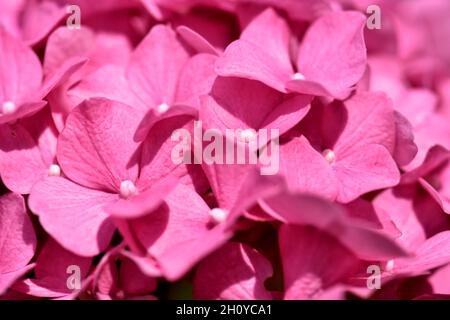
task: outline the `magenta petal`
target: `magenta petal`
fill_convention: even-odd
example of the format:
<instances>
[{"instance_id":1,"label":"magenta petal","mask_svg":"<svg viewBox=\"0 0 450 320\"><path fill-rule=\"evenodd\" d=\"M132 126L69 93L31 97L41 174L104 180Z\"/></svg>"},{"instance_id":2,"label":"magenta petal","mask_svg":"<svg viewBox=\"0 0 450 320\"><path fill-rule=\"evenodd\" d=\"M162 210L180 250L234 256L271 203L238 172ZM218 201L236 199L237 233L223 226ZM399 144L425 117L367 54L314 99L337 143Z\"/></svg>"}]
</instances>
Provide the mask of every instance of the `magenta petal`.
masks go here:
<instances>
[{"instance_id":1,"label":"magenta petal","mask_svg":"<svg viewBox=\"0 0 450 320\"><path fill-rule=\"evenodd\" d=\"M174 189L178 182L178 179L169 176L169 177L160 181L156 181L153 185L152 183L149 188L143 192L128 199L121 199L111 204L104 209L114 217L128 219L141 217L157 209L163 202L165 197Z\"/></svg>"},{"instance_id":2,"label":"magenta petal","mask_svg":"<svg viewBox=\"0 0 450 320\"><path fill-rule=\"evenodd\" d=\"M328 14L316 20L308 30L300 47L297 62L298 70L306 80L315 82L321 85L335 97L341 99L345 98L349 94L350 90L362 77L366 68L366 50L364 42L363 31L366 21L366 17L362 14L358 12L346 11L341 11Z\"/></svg>"},{"instance_id":3,"label":"magenta petal","mask_svg":"<svg viewBox=\"0 0 450 320\"><path fill-rule=\"evenodd\" d=\"M186 161L179 164L173 161L172 156L172 152L179 142L171 138L174 131L180 129L185 129L193 136L193 123L191 115L186 115L185 111L197 113L195 109L182 107L184 108L175 108L173 116L168 115L168 118L162 118L161 121L155 119L156 121L142 145L142 154L140 164L140 173L137 185L140 190L145 190L150 186L159 180L164 179L170 176L179 178L181 183L193 186L201 192L207 191L208 186L200 164L193 164L193 159L190 164ZM181 111L181 115L176 113Z\"/></svg>"},{"instance_id":4,"label":"magenta petal","mask_svg":"<svg viewBox=\"0 0 450 320\"><path fill-rule=\"evenodd\" d=\"M338 192L338 182L332 168L321 154L314 150L308 141L304 136L294 138L290 141L280 146L280 174L285 176L288 186L293 190L316 194L333 201L336 197Z\"/></svg>"},{"instance_id":5,"label":"magenta petal","mask_svg":"<svg viewBox=\"0 0 450 320\"><path fill-rule=\"evenodd\" d=\"M183 104L171 105L168 110L162 114L157 113L153 110L149 110L144 117L140 123L134 135L134 141L139 142L144 141L153 127L159 122L173 117L184 116L189 116L193 118L196 118L198 114L198 110L190 106L188 106Z\"/></svg>"},{"instance_id":6,"label":"magenta petal","mask_svg":"<svg viewBox=\"0 0 450 320\"><path fill-rule=\"evenodd\" d=\"M0 274L4 274L16 271L26 266L33 256L36 248L36 235L31 220L27 214L24 201L21 195L10 193L0 197L0 242L2 245L0 248Z\"/></svg>"},{"instance_id":7,"label":"magenta petal","mask_svg":"<svg viewBox=\"0 0 450 320\"><path fill-rule=\"evenodd\" d=\"M80 275L83 280L87 276L91 266L92 259L88 257L80 257L66 250L62 247L53 239L49 238L40 252L36 262L35 273L36 278L52 278L55 282L54 288L66 288L67 272L67 266L74 265L80 267Z\"/></svg>"},{"instance_id":8,"label":"magenta petal","mask_svg":"<svg viewBox=\"0 0 450 320\"><path fill-rule=\"evenodd\" d=\"M127 251L122 249L121 253L123 256L129 259L135 263L144 274L151 277L159 277L162 275L160 270L157 265L156 261L152 258L151 258L144 256L140 256L132 252Z\"/></svg>"},{"instance_id":9,"label":"magenta petal","mask_svg":"<svg viewBox=\"0 0 450 320\"><path fill-rule=\"evenodd\" d=\"M0 295L4 293L14 282L32 269L35 264L28 264L34 255L37 244L36 234L31 221L27 213L24 201L21 195L10 193L0 197L0 243L2 244L0 248Z\"/></svg>"},{"instance_id":10,"label":"magenta petal","mask_svg":"<svg viewBox=\"0 0 450 320\"><path fill-rule=\"evenodd\" d=\"M221 130L225 134L225 129L244 129L249 128L257 130L262 129L266 129L270 130L267 138L274 139L286 132L293 127L307 114L312 97L304 95L286 96L274 90L259 82L250 80L231 77L228 78L220 77L216 79L211 90L211 97L201 97L200 119L205 122L206 128L216 128ZM277 129L279 134L274 134L271 129ZM235 94L230 94L230 92L235 92Z\"/></svg>"},{"instance_id":11,"label":"magenta petal","mask_svg":"<svg viewBox=\"0 0 450 320\"><path fill-rule=\"evenodd\" d=\"M72 180L86 187L106 190L119 193L121 182L127 180L135 182L138 174L138 169L133 160L138 144L133 141L133 135L139 122L140 114L134 109L122 103L102 98L92 98L84 102L75 108L67 119L66 125L59 138L58 145L58 160L64 173Z\"/></svg>"},{"instance_id":12,"label":"magenta petal","mask_svg":"<svg viewBox=\"0 0 450 320\"><path fill-rule=\"evenodd\" d=\"M395 162L388 151L384 146L372 144L355 150L350 154L345 157L339 159L333 167L335 173L338 180L339 189L337 199L337 201L345 203L349 202L355 199L359 196L367 192L388 187L392 187L399 183L400 179L400 173Z\"/></svg>"},{"instance_id":13,"label":"magenta petal","mask_svg":"<svg viewBox=\"0 0 450 320\"><path fill-rule=\"evenodd\" d=\"M35 264L30 264L18 270L14 271L8 273L0 274L0 295L3 295L4 292L14 284L14 282L21 278L24 275L33 269L34 265Z\"/></svg>"},{"instance_id":14,"label":"magenta petal","mask_svg":"<svg viewBox=\"0 0 450 320\"><path fill-rule=\"evenodd\" d=\"M411 183L415 182L422 177L425 177L433 172L433 171L446 164L446 162L450 160L450 152L445 148L439 145L438 145L429 149L425 158L425 159L421 165L413 170L405 173L402 177L402 183Z\"/></svg>"},{"instance_id":15,"label":"magenta petal","mask_svg":"<svg viewBox=\"0 0 450 320\"><path fill-rule=\"evenodd\" d=\"M395 112L396 126L396 141L394 153L394 158L400 167L406 165L412 161L416 155L418 151L418 147L414 142L414 136L412 126L407 119L400 114L401 113Z\"/></svg>"},{"instance_id":16,"label":"magenta petal","mask_svg":"<svg viewBox=\"0 0 450 320\"><path fill-rule=\"evenodd\" d=\"M296 79L292 80L291 80L286 83L286 89L291 92L295 92L305 94L317 96L331 97L334 95L328 91L325 87L318 83L311 81ZM347 91L346 93L343 95L347 95Z\"/></svg>"},{"instance_id":17,"label":"magenta petal","mask_svg":"<svg viewBox=\"0 0 450 320\"><path fill-rule=\"evenodd\" d=\"M53 1L45 1L41 2L31 1L27 3L21 16L22 38L29 45L38 43L41 40L61 21L62 21L67 14L66 9L62 6Z\"/></svg>"},{"instance_id":18,"label":"magenta petal","mask_svg":"<svg viewBox=\"0 0 450 320\"><path fill-rule=\"evenodd\" d=\"M245 177L242 183L237 190L237 194L226 221L227 229L234 229L236 223L241 216L257 204L261 200L268 198L280 193L286 192L287 187L285 181L282 177L276 175L272 176L270 175L266 176L261 174L257 169L252 168Z\"/></svg>"},{"instance_id":19,"label":"magenta petal","mask_svg":"<svg viewBox=\"0 0 450 320\"><path fill-rule=\"evenodd\" d=\"M12 287L15 291L20 292L26 294L30 296L46 298L60 298L68 296L71 292L65 287L54 287L54 279L28 279L30 278L16 282Z\"/></svg>"},{"instance_id":20,"label":"magenta petal","mask_svg":"<svg viewBox=\"0 0 450 320\"><path fill-rule=\"evenodd\" d=\"M99 68L85 77L73 88L69 90L69 95L74 96L83 100L96 97L102 97L121 102L129 105L138 109L144 109L144 106L140 105L138 100L132 93L125 76L125 68L122 66L109 64Z\"/></svg>"},{"instance_id":21,"label":"magenta petal","mask_svg":"<svg viewBox=\"0 0 450 320\"><path fill-rule=\"evenodd\" d=\"M0 88L0 102L11 101L17 105L19 105L27 101L31 95L35 94L41 85L42 77L42 70L40 62L36 54L28 47L23 44L20 40L16 39L7 33L4 28L0 28L0 46L2 49L0 53ZM38 102L38 97L34 97Z\"/></svg>"},{"instance_id":22,"label":"magenta petal","mask_svg":"<svg viewBox=\"0 0 450 320\"><path fill-rule=\"evenodd\" d=\"M206 300L218 299L233 300L269 300L273 298L271 293L265 288L264 284L265 280L271 276L273 271L270 263L265 257L255 250L246 245L230 242L203 260L199 265L197 269L194 281L194 295L195 299Z\"/></svg>"},{"instance_id":23,"label":"magenta petal","mask_svg":"<svg viewBox=\"0 0 450 320\"><path fill-rule=\"evenodd\" d=\"M185 241L165 252L160 256L158 260L164 275L169 281L174 281L179 279L189 271L198 262L212 252L224 245L232 236L232 232L224 229L223 225L219 225L208 232L202 234L197 237Z\"/></svg>"},{"instance_id":24,"label":"magenta petal","mask_svg":"<svg viewBox=\"0 0 450 320\"><path fill-rule=\"evenodd\" d=\"M44 98L52 89L65 82L77 71L86 64L87 58L70 58L60 67L53 72L47 75L45 79L39 92L39 97Z\"/></svg>"},{"instance_id":25,"label":"magenta petal","mask_svg":"<svg viewBox=\"0 0 450 320\"><path fill-rule=\"evenodd\" d=\"M12 114L8 114L0 115L0 124L11 122L11 123L20 118L24 117L29 116L37 112L47 105L47 101L38 101L36 102L26 102L20 105L17 110L13 113Z\"/></svg>"},{"instance_id":26,"label":"magenta petal","mask_svg":"<svg viewBox=\"0 0 450 320\"><path fill-rule=\"evenodd\" d=\"M341 222L344 215L345 214L343 208L325 200L311 195L298 195L290 193L281 193L261 200L260 203L261 207L269 214L278 220L290 224L310 225L320 229L330 229Z\"/></svg>"},{"instance_id":27,"label":"magenta petal","mask_svg":"<svg viewBox=\"0 0 450 320\"><path fill-rule=\"evenodd\" d=\"M146 216L139 219L130 221L135 237L137 237L151 256L155 257L158 262L163 264L163 272L166 267L185 269L185 265L191 265L193 252L191 250L187 251L175 261L168 263L160 262L160 258L164 256L166 252L173 250L178 246L202 237L208 232L209 212L209 208L203 200L190 188L179 184L165 199L165 204L155 211ZM199 253L204 250L200 247L196 249Z\"/></svg>"},{"instance_id":28,"label":"magenta petal","mask_svg":"<svg viewBox=\"0 0 450 320\"><path fill-rule=\"evenodd\" d=\"M280 249L283 266L285 289L285 299L315 299L319 297L323 289L326 289L333 285L343 282L349 277L357 271L360 261L351 251L340 244L334 237L310 227L287 225L282 225L280 229L279 238ZM333 261L333 268L329 267L329 261Z\"/></svg>"},{"instance_id":29,"label":"magenta petal","mask_svg":"<svg viewBox=\"0 0 450 320\"><path fill-rule=\"evenodd\" d=\"M80 256L94 256L105 249L112 237L115 228L109 217L109 214L105 212L105 206L117 200L117 195L89 189L79 186L64 178L58 177L50 177L38 183L33 187L29 200L29 205L32 211L39 216L39 219L44 229L62 246L66 249Z\"/></svg>"},{"instance_id":30,"label":"magenta petal","mask_svg":"<svg viewBox=\"0 0 450 320\"><path fill-rule=\"evenodd\" d=\"M232 76L245 78L262 82L268 86L282 92L286 92L285 84L294 73L290 62L289 51L289 42L290 32L287 24L273 9L269 8L262 13L252 21L242 33L241 39L234 42L227 47L224 53L217 62L216 67L217 73L221 76L228 77ZM268 30L270 30L271 36L267 37Z\"/></svg>"},{"instance_id":31,"label":"magenta petal","mask_svg":"<svg viewBox=\"0 0 450 320\"><path fill-rule=\"evenodd\" d=\"M333 127L327 123L337 122L335 117L344 117L346 120L345 126L337 139L333 148L334 151L342 156L354 149L359 149L364 146L370 144L376 144L383 145L393 155L395 148L396 127L395 116L392 101L386 94L378 92L365 92L356 94L342 104L332 104L326 107L322 126L327 134L327 139L332 141L336 140L334 131L326 131L328 127Z\"/></svg>"},{"instance_id":32,"label":"magenta petal","mask_svg":"<svg viewBox=\"0 0 450 320\"><path fill-rule=\"evenodd\" d=\"M221 53L201 35L187 26L180 26L176 28L177 32L185 42L199 53L205 53L213 55L218 55Z\"/></svg>"},{"instance_id":33,"label":"magenta petal","mask_svg":"<svg viewBox=\"0 0 450 320\"><path fill-rule=\"evenodd\" d=\"M262 208L273 217L289 224L304 225L312 226L327 233L336 237L337 239L357 256L362 259L371 260L386 260L392 258L406 256L405 251L387 237L377 232L367 228L357 221L349 218L347 214L341 206L313 196L280 193L279 195L264 199L261 203Z\"/></svg>"},{"instance_id":34,"label":"magenta petal","mask_svg":"<svg viewBox=\"0 0 450 320\"><path fill-rule=\"evenodd\" d=\"M395 260L395 264L394 267L396 272L416 274L420 274L429 270L435 269L435 268L449 264L450 260L450 231L445 231L440 233L439 233L428 239L420 246L419 246L415 252L415 257Z\"/></svg>"},{"instance_id":35,"label":"magenta petal","mask_svg":"<svg viewBox=\"0 0 450 320\"><path fill-rule=\"evenodd\" d=\"M121 287L127 295L137 295L149 293L155 290L157 286L157 279L146 276L132 260L128 259L124 259L121 261L120 272L120 281Z\"/></svg>"},{"instance_id":36,"label":"magenta petal","mask_svg":"<svg viewBox=\"0 0 450 320\"><path fill-rule=\"evenodd\" d=\"M219 207L229 209L235 204L235 201L239 195L239 190L255 166L249 165L238 165L240 164L228 165L214 164L208 165L203 163L202 167L209 182L212 190L217 200Z\"/></svg>"},{"instance_id":37,"label":"magenta petal","mask_svg":"<svg viewBox=\"0 0 450 320\"><path fill-rule=\"evenodd\" d=\"M188 58L187 52L179 42L174 31L170 27L162 25L156 25L142 41L132 54L126 75L133 91L142 101L148 108L153 108L162 103L171 104L175 96L178 77L179 73L186 62Z\"/></svg>"},{"instance_id":38,"label":"magenta petal","mask_svg":"<svg viewBox=\"0 0 450 320\"><path fill-rule=\"evenodd\" d=\"M11 190L18 193L25 194L30 193L32 186L38 181L46 176L48 168L42 158L38 145L27 130L19 123L14 125L0 125L0 171L4 184Z\"/></svg>"},{"instance_id":39,"label":"magenta petal","mask_svg":"<svg viewBox=\"0 0 450 320\"><path fill-rule=\"evenodd\" d=\"M175 100L179 104L185 104L199 109L199 97L210 93L212 85L217 76L215 69L215 63L217 59L217 56L209 54L197 54L188 60L181 71L178 84Z\"/></svg>"},{"instance_id":40,"label":"magenta petal","mask_svg":"<svg viewBox=\"0 0 450 320\"><path fill-rule=\"evenodd\" d=\"M70 275L67 271L70 266L75 266L80 268L80 280L84 281L88 273L91 266L91 258L80 257L64 249L53 239L49 238L39 254L34 271L35 279L27 279L14 285L14 290L31 295L41 297L60 297L69 295L73 291L67 287L67 280Z\"/></svg>"}]
</instances>

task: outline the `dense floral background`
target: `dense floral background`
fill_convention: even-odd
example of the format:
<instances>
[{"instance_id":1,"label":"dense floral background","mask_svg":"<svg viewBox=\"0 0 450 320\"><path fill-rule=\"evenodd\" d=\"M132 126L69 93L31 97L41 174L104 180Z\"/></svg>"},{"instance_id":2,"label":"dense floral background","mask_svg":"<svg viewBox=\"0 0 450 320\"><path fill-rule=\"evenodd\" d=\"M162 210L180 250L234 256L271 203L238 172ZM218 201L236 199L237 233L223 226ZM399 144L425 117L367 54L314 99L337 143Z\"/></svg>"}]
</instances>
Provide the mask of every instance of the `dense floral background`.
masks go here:
<instances>
[{"instance_id":1,"label":"dense floral background","mask_svg":"<svg viewBox=\"0 0 450 320\"><path fill-rule=\"evenodd\" d=\"M0 299L448 299L450 295L450 2L446 0L20 0L0 3ZM244 150L248 161L238 162L229 148L210 152L217 159L230 157L230 162L199 161L196 147L212 150L208 142L229 143L226 131L238 131L231 150ZM173 137L177 131L193 135L184 146L183 162L173 161L181 142ZM274 161L274 173L261 174L267 160Z\"/></svg>"}]
</instances>

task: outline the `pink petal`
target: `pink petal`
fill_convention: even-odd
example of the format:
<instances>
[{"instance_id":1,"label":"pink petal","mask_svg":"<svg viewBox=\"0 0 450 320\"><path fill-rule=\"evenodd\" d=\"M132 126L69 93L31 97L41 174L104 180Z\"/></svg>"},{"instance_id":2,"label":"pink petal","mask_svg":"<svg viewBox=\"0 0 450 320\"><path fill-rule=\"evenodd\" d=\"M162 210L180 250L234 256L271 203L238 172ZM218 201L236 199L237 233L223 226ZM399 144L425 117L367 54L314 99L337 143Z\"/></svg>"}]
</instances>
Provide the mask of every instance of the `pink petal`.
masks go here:
<instances>
[{"instance_id":1,"label":"pink petal","mask_svg":"<svg viewBox=\"0 0 450 320\"><path fill-rule=\"evenodd\" d=\"M450 264L441 268L428 278L429 283L430 283L433 288L433 292L434 292L438 294L450 294L450 281L449 283L450 275Z\"/></svg>"},{"instance_id":2,"label":"pink petal","mask_svg":"<svg viewBox=\"0 0 450 320\"><path fill-rule=\"evenodd\" d=\"M344 247L333 237L310 227L287 225L282 225L280 229L279 240L284 275L285 293L284 299L314 299L320 296L321 292L331 286L344 281L358 270L360 261L348 249ZM334 261L332 269L329 265L329 261Z\"/></svg>"},{"instance_id":3,"label":"pink petal","mask_svg":"<svg viewBox=\"0 0 450 320\"><path fill-rule=\"evenodd\" d=\"M154 110L149 110L144 117L140 123L135 133L134 138L135 141L140 142L145 140L152 129L158 122L171 118L181 116L189 116L193 118L196 118L198 114L198 109L182 104L177 104L169 107L167 111L162 114Z\"/></svg>"},{"instance_id":4,"label":"pink petal","mask_svg":"<svg viewBox=\"0 0 450 320\"><path fill-rule=\"evenodd\" d=\"M332 168L321 154L314 150L308 141L304 136L296 137L280 146L280 174L285 176L288 186L293 190L305 192L320 195L325 198L332 200L336 198L338 190L338 182Z\"/></svg>"},{"instance_id":5,"label":"pink petal","mask_svg":"<svg viewBox=\"0 0 450 320\"><path fill-rule=\"evenodd\" d=\"M180 26L176 28L177 33L181 36L181 38L199 53L204 53L214 55L218 55L221 53L217 49L212 46L203 36L192 29L186 26Z\"/></svg>"},{"instance_id":6,"label":"pink petal","mask_svg":"<svg viewBox=\"0 0 450 320\"><path fill-rule=\"evenodd\" d=\"M303 225L309 225L314 227L336 237L344 245L360 258L367 260L386 260L392 258L406 256L405 251L388 238L380 233L373 231L357 220L350 219L342 207L317 197L297 194L281 194L265 199L260 203L262 207L268 213L274 217L282 221L290 224Z\"/></svg>"},{"instance_id":7,"label":"pink petal","mask_svg":"<svg viewBox=\"0 0 450 320\"><path fill-rule=\"evenodd\" d=\"M414 142L414 136L412 126L407 119L400 114L401 113L395 112L396 126L396 141L394 153L394 158L400 167L406 165L412 161L418 152L418 148Z\"/></svg>"},{"instance_id":8,"label":"pink petal","mask_svg":"<svg viewBox=\"0 0 450 320\"><path fill-rule=\"evenodd\" d=\"M298 70L304 77L308 81L312 81L322 85L335 97L341 99L346 97L351 89L362 77L366 68L366 50L364 42L363 29L367 18L359 12L345 11L328 14L316 20L308 30L301 45L297 59L297 64Z\"/></svg>"},{"instance_id":9,"label":"pink petal","mask_svg":"<svg viewBox=\"0 0 450 320\"><path fill-rule=\"evenodd\" d=\"M217 76L215 69L215 63L217 59L217 56L209 54L197 54L188 60L181 71L178 84L175 100L179 103L188 105L199 109L199 97L202 95L209 94L212 86Z\"/></svg>"},{"instance_id":10,"label":"pink petal","mask_svg":"<svg viewBox=\"0 0 450 320\"><path fill-rule=\"evenodd\" d=\"M121 287L127 295L139 295L152 292L156 289L157 285L157 279L146 276L132 260L128 259L124 259L121 263L120 270L120 275Z\"/></svg>"},{"instance_id":11,"label":"pink petal","mask_svg":"<svg viewBox=\"0 0 450 320\"><path fill-rule=\"evenodd\" d=\"M18 270L3 274L0 274L0 295L3 295L6 291L9 288L13 285L15 281L16 281L29 272L33 269L34 265L35 264L30 264Z\"/></svg>"},{"instance_id":12,"label":"pink petal","mask_svg":"<svg viewBox=\"0 0 450 320\"><path fill-rule=\"evenodd\" d=\"M105 211L105 206L118 199L118 195L103 192L82 187L64 178L58 177L50 177L38 183L33 187L29 200L29 205L32 211L39 216L39 219L44 229L62 246L66 249L78 255L87 257L95 255L104 250L109 243L112 237L115 228L107 213Z\"/></svg>"},{"instance_id":13,"label":"pink petal","mask_svg":"<svg viewBox=\"0 0 450 320\"><path fill-rule=\"evenodd\" d=\"M27 279L14 285L14 290L31 295L41 297L63 297L73 292L67 285L67 280L70 275L67 271L70 266L75 266L80 268L80 280L84 281L88 273L91 266L91 258L80 257L62 248L57 242L50 238L46 242L37 259L35 269L35 279Z\"/></svg>"},{"instance_id":14,"label":"pink petal","mask_svg":"<svg viewBox=\"0 0 450 320\"><path fill-rule=\"evenodd\" d=\"M188 58L187 53L177 39L174 31L169 27L161 25L156 25L142 41L133 53L126 73L130 86L135 94L139 97L144 104L150 108L156 107L157 105L162 103L171 104L174 100L179 73L186 62Z\"/></svg>"},{"instance_id":15,"label":"pink petal","mask_svg":"<svg viewBox=\"0 0 450 320\"><path fill-rule=\"evenodd\" d=\"M35 252L37 242L35 232L31 220L27 214L24 201L21 195L10 193L0 197L0 243L2 243L0 250L0 274L5 274L17 271L26 266L33 256Z\"/></svg>"},{"instance_id":16,"label":"pink petal","mask_svg":"<svg viewBox=\"0 0 450 320\"><path fill-rule=\"evenodd\" d=\"M0 55L1 67L0 82L1 86L0 95L0 102L10 101L18 105L28 101L29 97L39 89L42 79L42 70L40 62L38 58L31 48L24 45L20 40L16 39L10 35L2 28L0 30L0 45L2 49Z\"/></svg>"},{"instance_id":17,"label":"pink petal","mask_svg":"<svg viewBox=\"0 0 450 320\"><path fill-rule=\"evenodd\" d=\"M139 122L140 115L132 108L124 104L102 98L92 98L84 102L75 108L67 119L66 126L59 137L58 146L58 160L65 174L74 181L86 187L106 190L119 193L121 182L127 180L135 182L138 174L135 157L135 153L139 145L133 141L133 135Z\"/></svg>"},{"instance_id":18,"label":"pink petal","mask_svg":"<svg viewBox=\"0 0 450 320\"><path fill-rule=\"evenodd\" d=\"M394 161L386 148L380 145L372 144L352 151L353 153L338 159L333 168L339 183L337 201L345 203L349 202L355 199L359 196L367 192L379 189L390 187L397 185L400 180L400 173Z\"/></svg>"},{"instance_id":19,"label":"pink petal","mask_svg":"<svg viewBox=\"0 0 450 320\"><path fill-rule=\"evenodd\" d=\"M124 103L136 108L144 110L144 106L140 105L139 101L132 93L125 76L125 68L122 66L110 64L102 67L93 72L82 79L81 82L69 91L69 95L74 96L82 100L97 97L101 97L106 98Z\"/></svg>"},{"instance_id":20,"label":"pink petal","mask_svg":"<svg viewBox=\"0 0 450 320\"><path fill-rule=\"evenodd\" d=\"M226 78L220 77L216 79L211 90L211 98L205 96L201 100L200 119L204 121L207 128L216 128L220 130L225 134L226 129L244 129L249 128L257 130L262 129L278 129L280 135L286 132L297 124L306 114L309 110L309 104L312 98L304 95L290 96L286 97L282 94L259 82L237 78ZM272 132L269 132L269 139L273 139L279 137ZM230 92L235 92L238 94L230 94Z\"/></svg>"},{"instance_id":21,"label":"pink petal","mask_svg":"<svg viewBox=\"0 0 450 320\"><path fill-rule=\"evenodd\" d=\"M385 146L388 151L392 154L395 148L395 141L396 131L395 116L391 100L385 94L381 93L368 92L366 93L358 93L353 96L343 104L343 108L336 105L332 105L325 107L325 113L323 123L324 128L328 122L337 121L333 118L340 114L346 118L345 126L339 136L333 148L336 153L340 153L343 157L345 153L351 152L351 149L358 149L363 146L370 144L379 144ZM335 139L330 131L328 139Z\"/></svg>"},{"instance_id":22,"label":"pink petal","mask_svg":"<svg viewBox=\"0 0 450 320\"><path fill-rule=\"evenodd\" d=\"M186 129L192 135L193 125L192 116L186 114L186 112L196 112L196 110L191 108L186 109L187 108L174 108L174 112L166 117L164 115L161 119L155 118L152 128L142 145L142 153L140 165L140 173L138 182L138 186L141 190L145 190L153 184L162 179L170 177L179 178L181 183L193 186L200 192L204 192L208 187L207 182L200 165L194 163L192 159L191 164L187 163L178 164L173 161L171 155L174 148L179 142L171 139L173 132L178 129Z\"/></svg>"},{"instance_id":23,"label":"pink petal","mask_svg":"<svg viewBox=\"0 0 450 320\"><path fill-rule=\"evenodd\" d=\"M47 174L48 167L43 160L37 143L26 129L20 124L12 125L0 125L0 171L3 181L7 187L17 193L26 194L30 193L32 186L38 181L44 178Z\"/></svg>"},{"instance_id":24,"label":"pink petal","mask_svg":"<svg viewBox=\"0 0 450 320\"><path fill-rule=\"evenodd\" d=\"M234 42L227 47L224 53L217 62L216 67L217 73L221 76L228 77L232 76L245 78L262 82L268 86L282 92L286 92L285 84L294 73L291 65L288 51L290 32L287 24L272 8L267 9L253 20L242 33L241 39ZM266 36L269 29L271 36Z\"/></svg>"},{"instance_id":25,"label":"pink petal","mask_svg":"<svg viewBox=\"0 0 450 320\"><path fill-rule=\"evenodd\" d=\"M218 299L233 300L250 300L257 299L268 300L272 299L271 293L265 288L264 283L273 273L271 264L265 257L255 250L243 244L230 242L225 245L202 261L199 265L197 269L194 281L194 295L195 299L206 300Z\"/></svg>"},{"instance_id":26,"label":"pink petal","mask_svg":"<svg viewBox=\"0 0 450 320\"><path fill-rule=\"evenodd\" d=\"M397 272L417 274L448 264L450 260L449 248L450 244L450 231L444 231L428 239L419 247L417 249L415 253L415 257L396 260L394 267Z\"/></svg>"},{"instance_id":27,"label":"pink petal","mask_svg":"<svg viewBox=\"0 0 450 320\"><path fill-rule=\"evenodd\" d=\"M179 184L177 188L167 195L164 206L144 217L130 222L135 235L150 254L158 260L166 251L170 251L172 248L202 236L208 232L209 214L209 209L202 199L192 189ZM191 257L186 255L173 262L179 268L186 264L191 264ZM197 251L202 251L202 248L198 248Z\"/></svg>"},{"instance_id":28,"label":"pink petal","mask_svg":"<svg viewBox=\"0 0 450 320\"><path fill-rule=\"evenodd\" d=\"M55 288L61 288L65 287L67 289L66 285L67 275L67 266L74 265L80 267L80 273L82 280L87 276L91 266L92 258L88 257L80 257L66 250L62 247L53 239L49 238L40 252L36 262L35 273L36 278L52 278L55 282Z\"/></svg>"},{"instance_id":29,"label":"pink petal","mask_svg":"<svg viewBox=\"0 0 450 320\"><path fill-rule=\"evenodd\" d=\"M29 45L37 43L41 40L67 15L66 10L63 6L59 5L52 1L45 1L41 2L33 1L29 1L25 6L21 16L21 31L23 40Z\"/></svg>"},{"instance_id":30,"label":"pink petal","mask_svg":"<svg viewBox=\"0 0 450 320\"><path fill-rule=\"evenodd\" d=\"M53 72L48 74L45 78L39 93L42 98L46 96L53 89L59 85L65 82L78 70L85 65L87 59L83 58L77 58L71 58L64 62L64 64Z\"/></svg>"},{"instance_id":31,"label":"pink petal","mask_svg":"<svg viewBox=\"0 0 450 320\"><path fill-rule=\"evenodd\" d=\"M113 216L126 219L141 217L157 209L163 203L165 198L176 186L179 181L175 178L170 176L162 181L158 181L153 184L145 191L129 199L120 199L119 201L112 203L104 209Z\"/></svg>"}]
</instances>

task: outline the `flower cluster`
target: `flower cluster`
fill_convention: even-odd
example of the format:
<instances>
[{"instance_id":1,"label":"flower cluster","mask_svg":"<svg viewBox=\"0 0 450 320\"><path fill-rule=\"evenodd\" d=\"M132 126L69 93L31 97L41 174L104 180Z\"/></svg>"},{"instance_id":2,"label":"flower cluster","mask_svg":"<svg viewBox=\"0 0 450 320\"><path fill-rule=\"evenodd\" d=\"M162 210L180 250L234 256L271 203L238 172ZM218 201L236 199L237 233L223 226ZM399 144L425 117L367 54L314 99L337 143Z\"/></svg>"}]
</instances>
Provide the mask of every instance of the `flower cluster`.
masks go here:
<instances>
[{"instance_id":1,"label":"flower cluster","mask_svg":"<svg viewBox=\"0 0 450 320\"><path fill-rule=\"evenodd\" d=\"M1 1L0 7L0 299L159 299L182 298L209 299L450 299L450 22L449 0L140 0L60 0L22 1Z\"/></svg>"}]
</instances>

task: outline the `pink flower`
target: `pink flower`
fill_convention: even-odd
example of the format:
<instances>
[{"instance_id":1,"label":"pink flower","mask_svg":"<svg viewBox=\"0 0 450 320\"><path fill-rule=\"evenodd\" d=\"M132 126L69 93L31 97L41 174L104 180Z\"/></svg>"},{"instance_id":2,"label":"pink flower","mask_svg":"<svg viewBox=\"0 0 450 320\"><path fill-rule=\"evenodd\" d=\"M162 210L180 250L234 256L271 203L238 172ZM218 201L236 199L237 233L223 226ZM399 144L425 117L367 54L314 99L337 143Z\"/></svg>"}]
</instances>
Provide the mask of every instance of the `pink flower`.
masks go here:
<instances>
[{"instance_id":1,"label":"pink flower","mask_svg":"<svg viewBox=\"0 0 450 320\"><path fill-rule=\"evenodd\" d=\"M175 179L161 179L170 174L170 170L160 174L158 182L146 174L147 158L140 158L139 145L131 140L139 122L139 113L132 108L121 103L98 98L88 100L77 107L68 118L65 128L59 137L57 157L65 177L48 177L34 185L30 197L30 208L40 217L40 221L48 233L53 237L65 248L81 256L93 256L104 250L110 241L115 229L114 224L109 212L117 215L138 216L158 206L165 195L175 183ZM120 127L120 137L113 134ZM68 232L73 233L73 237L66 237ZM71 207L76 209L77 215L72 211ZM122 213L121 208L129 209ZM81 225L76 221L84 221Z\"/></svg>"},{"instance_id":2,"label":"pink flower","mask_svg":"<svg viewBox=\"0 0 450 320\"><path fill-rule=\"evenodd\" d=\"M73 0L2 1L0 10L0 299L86 299L109 300L185 298L204 299L449 299L450 250L450 131L449 4L447 0L313 0Z\"/></svg>"},{"instance_id":3,"label":"pink flower","mask_svg":"<svg viewBox=\"0 0 450 320\"><path fill-rule=\"evenodd\" d=\"M400 178L396 163L392 157L396 147L396 124L391 102L385 95L376 93L359 93L342 103L335 102L325 106L321 105L313 105L312 109L305 119L300 124L299 130L304 136L293 133L295 137L281 146L280 151L280 170L287 178L288 185L295 190L317 193L332 200L336 200L340 202L350 202L366 192L396 185Z\"/></svg>"},{"instance_id":4,"label":"pink flower","mask_svg":"<svg viewBox=\"0 0 450 320\"><path fill-rule=\"evenodd\" d=\"M218 61L216 65L216 70L219 75L240 77L260 81L271 87L284 93L293 92L322 96L330 96L342 99L348 96L352 87L361 79L366 67L366 54L362 31L365 18L358 12L341 12L325 15L312 24L305 36L298 50L298 55L292 59L296 61L296 72L291 65L289 46L290 33L287 23L271 9L267 9L250 23L243 32L240 39L228 46L224 54ZM268 27L273 35L269 37L265 36Z\"/></svg>"},{"instance_id":5,"label":"pink flower","mask_svg":"<svg viewBox=\"0 0 450 320\"><path fill-rule=\"evenodd\" d=\"M3 66L1 73L4 80L0 84L2 89L0 99L2 106L0 114L0 124L7 123L32 114L43 108L47 104L43 100L48 93L59 83L79 68L85 62L79 59L74 59L67 61L57 69L43 79L41 63L35 53L28 47L19 40L7 33L4 28L0 28L0 44L2 48L0 53Z\"/></svg>"}]
</instances>

